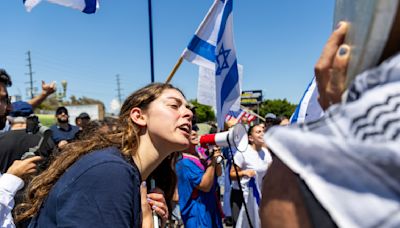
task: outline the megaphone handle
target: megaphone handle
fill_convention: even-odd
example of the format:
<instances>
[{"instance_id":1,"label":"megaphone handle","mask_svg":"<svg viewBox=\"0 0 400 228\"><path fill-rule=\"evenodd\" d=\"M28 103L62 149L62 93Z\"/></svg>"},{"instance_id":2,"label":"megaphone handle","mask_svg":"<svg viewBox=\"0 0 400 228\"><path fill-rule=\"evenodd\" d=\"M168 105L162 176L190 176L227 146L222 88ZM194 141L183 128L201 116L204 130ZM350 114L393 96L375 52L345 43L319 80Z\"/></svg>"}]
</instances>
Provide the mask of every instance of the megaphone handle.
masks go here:
<instances>
[{"instance_id":1,"label":"megaphone handle","mask_svg":"<svg viewBox=\"0 0 400 228\"><path fill-rule=\"evenodd\" d=\"M241 183L240 182L240 178L238 172L237 166L235 165L233 153L231 147L229 140L229 134L227 134L227 138L228 146L232 161L232 164L234 168L239 188L239 189L241 193L241 198L242 204L240 205L243 205L245 209L246 217L247 215L248 223L250 228L253 228L252 222L251 222L248 210L246 203L244 199L244 195Z\"/></svg>"}]
</instances>

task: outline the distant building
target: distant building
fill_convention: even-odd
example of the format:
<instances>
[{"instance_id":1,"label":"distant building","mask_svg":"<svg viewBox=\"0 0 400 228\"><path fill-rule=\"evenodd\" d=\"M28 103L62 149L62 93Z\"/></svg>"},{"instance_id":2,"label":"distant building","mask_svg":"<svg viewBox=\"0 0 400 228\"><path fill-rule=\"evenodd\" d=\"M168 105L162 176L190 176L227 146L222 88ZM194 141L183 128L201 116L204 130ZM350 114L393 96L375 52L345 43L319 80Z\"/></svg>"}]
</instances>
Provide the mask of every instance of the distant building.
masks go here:
<instances>
[{"instance_id":1,"label":"distant building","mask_svg":"<svg viewBox=\"0 0 400 228\"><path fill-rule=\"evenodd\" d=\"M20 95L15 95L11 96L11 102L22 101L22 96Z\"/></svg>"}]
</instances>

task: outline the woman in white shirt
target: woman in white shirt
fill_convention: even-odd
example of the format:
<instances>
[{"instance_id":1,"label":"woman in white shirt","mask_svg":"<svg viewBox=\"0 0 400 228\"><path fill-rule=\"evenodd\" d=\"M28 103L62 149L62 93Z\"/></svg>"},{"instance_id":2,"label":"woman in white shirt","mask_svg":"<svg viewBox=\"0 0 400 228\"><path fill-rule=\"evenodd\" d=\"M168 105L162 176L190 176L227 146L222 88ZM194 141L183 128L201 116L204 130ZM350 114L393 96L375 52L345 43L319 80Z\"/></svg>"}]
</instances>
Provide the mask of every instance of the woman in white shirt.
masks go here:
<instances>
[{"instance_id":1,"label":"woman in white shirt","mask_svg":"<svg viewBox=\"0 0 400 228\"><path fill-rule=\"evenodd\" d=\"M261 198L261 192L262 180L266 173L268 168L272 162L272 158L267 149L263 147L264 143L264 132L262 126L258 125L250 127L248 131L249 145L246 151L242 153L238 152L234 155L234 163L237 168L243 192L243 197L241 197L241 193L237 181L237 177L235 169L232 165L230 172L230 176L232 180L232 188L231 199L232 215L235 227L249 227L248 220L243 206L242 208L242 200L243 198L247 206L249 212L249 216L253 227L260 227L260 222L258 214L259 203Z\"/></svg>"}]
</instances>

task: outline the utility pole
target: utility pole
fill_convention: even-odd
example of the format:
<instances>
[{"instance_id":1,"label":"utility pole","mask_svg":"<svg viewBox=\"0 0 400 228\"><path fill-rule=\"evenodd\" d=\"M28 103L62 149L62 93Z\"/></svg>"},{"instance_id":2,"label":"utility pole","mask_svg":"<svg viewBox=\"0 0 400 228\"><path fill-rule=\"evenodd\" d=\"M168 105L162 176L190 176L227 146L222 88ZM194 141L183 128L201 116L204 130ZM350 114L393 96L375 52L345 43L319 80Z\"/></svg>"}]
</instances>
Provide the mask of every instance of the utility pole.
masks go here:
<instances>
[{"instance_id":1,"label":"utility pole","mask_svg":"<svg viewBox=\"0 0 400 228\"><path fill-rule=\"evenodd\" d=\"M31 53L30 51L27 52L28 58L27 57L28 65L27 65L29 68L29 73L25 73L30 76L30 82L29 80L30 86L30 90L31 100L34 96L33 91L33 76L34 72L32 72L31 54Z\"/></svg>"},{"instance_id":2,"label":"utility pole","mask_svg":"<svg viewBox=\"0 0 400 228\"><path fill-rule=\"evenodd\" d=\"M121 91L122 89L120 87L120 81L119 74L116 75L117 84L118 100L120 105L122 106L122 100Z\"/></svg>"}]
</instances>

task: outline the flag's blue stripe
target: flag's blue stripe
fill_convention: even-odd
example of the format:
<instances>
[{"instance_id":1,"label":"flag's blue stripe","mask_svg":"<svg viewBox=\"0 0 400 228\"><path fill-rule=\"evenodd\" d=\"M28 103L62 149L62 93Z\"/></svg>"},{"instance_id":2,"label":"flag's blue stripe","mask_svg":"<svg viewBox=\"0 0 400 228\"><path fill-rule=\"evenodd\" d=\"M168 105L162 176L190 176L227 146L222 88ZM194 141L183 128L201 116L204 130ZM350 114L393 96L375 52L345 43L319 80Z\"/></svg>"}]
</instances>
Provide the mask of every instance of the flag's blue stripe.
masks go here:
<instances>
[{"instance_id":1,"label":"flag's blue stripe","mask_svg":"<svg viewBox=\"0 0 400 228\"><path fill-rule=\"evenodd\" d=\"M253 195L256 200L258 206L260 205L260 201L261 201L260 195L258 191L257 186L255 182L255 178L253 177L251 177L249 182L248 185L251 189L252 188Z\"/></svg>"},{"instance_id":2,"label":"flag's blue stripe","mask_svg":"<svg viewBox=\"0 0 400 228\"><path fill-rule=\"evenodd\" d=\"M311 82L309 84L307 88L303 94L303 95L297 107L296 106L295 114L294 112L292 119L291 117L291 122L292 124L297 122L298 117L300 109L301 106L304 99L304 98L313 82L314 78L313 78Z\"/></svg>"},{"instance_id":3,"label":"flag's blue stripe","mask_svg":"<svg viewBox=\"0 0 400 228\"><path fill-rule=\"evenodd\" d=\"M96 9L96 0L85 0L85 7L82 12L89 14L95 13Z\"/></svg>"},{"instance_id":4,"label":"flag's blue stripe","mask_svg":"<svg viewBox=\"0 0 400 228\"><path fill-rule=\"evenodd\" d=\"M215 52L216 47L198 37L197 35L194 35L188 46L188 49L196 54L201 56L206 59L212 62L215 62L216 59Z\"/></svg>"},{"instance_id":5,"label":"flag's blue stripe","mask_svg":"<svg viewBox=\"0 0 400 228\"><path fill-rule=\"evenodd\" d=\"M232 11L233 4L233 0L227 0L222 17L221 22L220 30L219 30L217 42L218 44L222 38L223 34L225 30L227 20Z\"/></svg>"},{"instance_id":6,"label":"flag's blue stripe","mask_svg":"<svg viewBox=\"0 0 400 228\"><path fill-rule=\"evenodd\" d=\"M291 119L291 124L296 123L298 118L300 107L301 103L299 103L298 106L297 106L292 118Z\"/></svg>"},{"instance_id":7,"label":"flag's blue stripe","mask_svg":"<svg viewBox=\"0 0 400 228\"><path fill-rule=\"evenodd\" d=\"M238 83L238 78L239 80L237 65L237 61L236 59L225 78L221 87L221 95L220 93L221 101L221 110L224 104L226 99L234 88Z\"/></svg>"}]
</instances>

